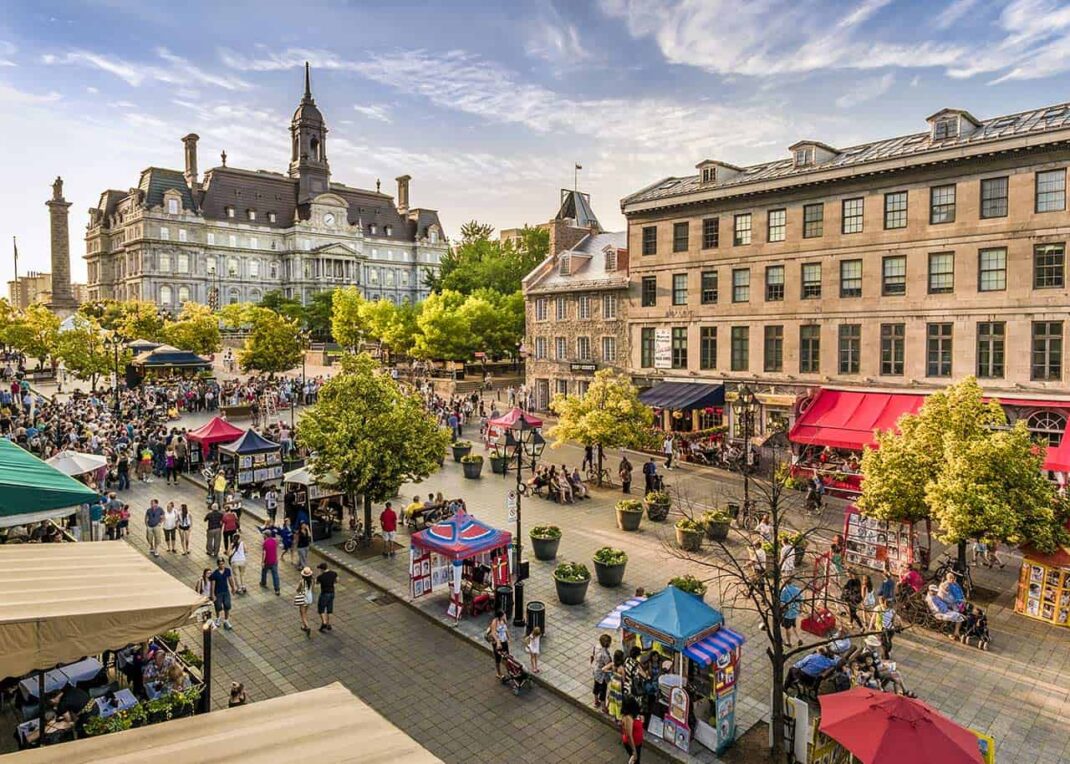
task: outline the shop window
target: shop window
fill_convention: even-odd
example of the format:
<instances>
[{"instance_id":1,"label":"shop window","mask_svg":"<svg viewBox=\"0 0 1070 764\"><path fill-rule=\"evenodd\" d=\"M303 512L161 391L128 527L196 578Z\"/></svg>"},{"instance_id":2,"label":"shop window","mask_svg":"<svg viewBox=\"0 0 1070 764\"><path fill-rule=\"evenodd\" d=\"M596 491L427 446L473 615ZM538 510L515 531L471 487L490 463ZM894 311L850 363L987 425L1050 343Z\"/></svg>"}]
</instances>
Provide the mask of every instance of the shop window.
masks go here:
<instances>
[{"instance_id":1,"label":"shop window","mask_svg":"<svg viewBox=\"0 0 1070 764\"><path fill-rule=\"evenodd\" d=\"M1027 428L1036 438L1050 446L1058 446L1066 430L1066 416L1056 411L1039 411L1030 415L1027 420Z\"/></svg>"}]
</instances>

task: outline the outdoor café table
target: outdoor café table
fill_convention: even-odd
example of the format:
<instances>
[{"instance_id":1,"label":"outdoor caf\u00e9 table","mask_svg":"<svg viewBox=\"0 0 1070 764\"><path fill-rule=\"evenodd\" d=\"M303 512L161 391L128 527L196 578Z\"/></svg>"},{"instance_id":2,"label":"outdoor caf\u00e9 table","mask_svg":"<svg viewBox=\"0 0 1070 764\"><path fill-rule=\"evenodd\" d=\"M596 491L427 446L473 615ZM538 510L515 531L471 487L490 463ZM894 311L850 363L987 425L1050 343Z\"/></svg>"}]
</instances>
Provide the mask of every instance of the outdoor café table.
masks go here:
<instances>
[{"instance_id":1,"label":"outdoor caf\u00e9 table","mask_svg":"<svg viewBox=\"0 0 1070 764\"><path fill-rule=\"evenodd\" d=\"M108 702L106 696L95 699L95 703L102 718L107 718L120 711L128 709L137 704L137 698L130 689L124 688L114 694L115 700L114 704Z\"/></svg>"},{"instance_id":2,"label":"outdoor caf\u00e9 table","mask_svg":"<svg viewBox=\"0 0 1070 764\"><path fill-rule=\"evenodd\" d=\"M44 678L44 690L47 695L66 686L69 682L69 677L59 668L45 672ZM28 701L32 698L37 698L39 686L39 681L38 676L36 673L24 679L19 683L19 687L24 699Z\"/></svg>"},{"instance_id":3,"label":"outdoor caf\u00e9 table","mask_svg":"<svg viewBox=\"0 0 1070 764\"><path fill-rule=\"evenodd\" d=\"M171 693L171 687L169 682L161 682L158 689L156 680L146 682L145 687L145 692L148 699L153 700Z\"/></svg>"},{"instance_id":4,"label":"outdoor caf\u00e9 table","mask_svg":"<svg viewBox=\"0 0 1070 764\"><path fill-rule=\"evenodd\" d=\"M18 740L20 747L25 747L31 743L29 736L38 731L39 719L34 718L18 725L17 730ZM71 728L71 724L65 721L49 720L46 723L46 735L67 731Z\"/></svg>"},{"instance_id":5,"label":"outdoor caf\u00e9 table","mask_svg":"<svg viewBox=\"0 0 1070 764\"><path fill-rule=\"evenodd\" d=\"M70 684L74 685L80 682L85 682L93 679L102 671L103 666L98 659L90 657L69 665L60 667L60 671L68 677Z\"/></svg>"}]
</instances>

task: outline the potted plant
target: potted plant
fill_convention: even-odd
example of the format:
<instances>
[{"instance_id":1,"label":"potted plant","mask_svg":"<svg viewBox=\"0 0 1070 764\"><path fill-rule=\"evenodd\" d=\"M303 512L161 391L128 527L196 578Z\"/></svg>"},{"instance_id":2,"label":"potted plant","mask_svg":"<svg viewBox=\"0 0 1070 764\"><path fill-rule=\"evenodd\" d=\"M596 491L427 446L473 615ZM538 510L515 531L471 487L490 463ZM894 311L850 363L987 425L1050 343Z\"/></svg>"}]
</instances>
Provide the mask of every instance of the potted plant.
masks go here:
<instances>
[{"instance_id":1,"label":"potted plant","mask_svg":"<svg viewBox=\"0 0 1070 764\"><path fill-rule=\"evenodd\" d=\"M696 552L700 551L705 533L705 528L702 523L691 518L684 517L677 521L675 525L676 539L679 546L685 551Z\"/></svg>"},{"instance_id":2,"label":"potted plant","mask_svg":"<svg viewBox=\"0 0 1070 764\"><path fill-rule=\"evenodd\" d=\"M496 447L492 451L489 458L491 466L492 473L505 475L506 471L506 463L508 460L508 456L504 454Z\"/></svg>"},{"instance_id":3,"label":"potted plant","mask_svg":"<svg viewBox=\"0 0 1070 764\"><path fill-rule=\"evenodd\" d=\"M187 648L179 653L179 658L188 666L199 669L203 667L203 661L201 657L188 648Z\"/></svg>"},{"instance_id":4,"label":"potted plant","mask_svg":"<svg viewBox=\"0 0 1070 764\"><path fill-rule=\"evenodd\" d=\"M663 521L667 518L669 510L671 506L671 499L669 495L666 491L653 491L646 494L645 503L648 518L652 521Z\"/></svg>"},{"instance_id":5,"label":"potted plant","mask_svg":"<svg viewBox=\"0 0 1070 764\"><path fill-rule=\"evenodd\" d=\"M472 446L472 442L465 440L457 440L451 444L452 451L455 462L461 462L463 458L471 452Z\"/></svg>"},{"instance_id":6,"label":"potted plant","mask_svg":"<svg viewBox=\"0 0 1070 764\"><path fill-rule=\"evenodd\" d=\"M480 479L483 462L483 455L464 455L461 460L464 477L470 479Z\"/></svg>"},{"instance_id":7,"label":"potted plant","mask_svg":"<svg viewBox=\"0 0 1070 764\"><path fill-rule=\"evenodd\" d=\"M634 499L626 499L618 501L615 507L617 525L621 530L628 531L637 531L640 526L643 510L643 504L640 500Z\"/></svg>"},{"instance_id":8,"label":"potted plant","mask_svg":"<svg viewBox=\"0 0 1070 764\"><path fill-rule=\"evenodd\" d=\"M727 511L723 510L710 510L703 513L702 520L707 538L712 541L723 541L727 539L731 521L731 517Z\"/></svg>"},{"instance_id":9,"label":"potted plant","mask_svg":"<svg viewBox=\"0 0 1070 764\"><path fill-rule=\"evenodd\" d=\"M626 553L622 550L607 546L599 549L595 552L593 559L597 580L600 585L609 588L617 587L622 583L628 558Z\"/></svg>"},{"instance_id":10,"label":"potted plant","mask_svg":"<svg viewBox=\"0 0 1070 764\"><path fill-rule=\"evenodd\" d=\"M176 651L180 640L180 634L175 630L171 630L159 635L158 639L172 651Z\"/></svg>"},{"instance_id":11,"label":"potted plant","mask_svg":"<svg viewBox=\"0 0 1070 764\"><path fill-rule=\"evenodd\" d=\"M583 604L590 580L590 573L585 564L570 562L562 562L555 568L554 576L556 591L560 602L565 605L578 605Z\"/></svg>"},{"instance_id":12,"label":"potted plant","mask_svg":"<svg viewBox=\"0 0 1070 764\"><path fill-rule=\"evenodd\" d=\"M562 533L559 527L552 525L534 526L529 533L536 560L547 561L552 560L556 557Z\"/></svg>"},{"instance_id":13,"label":"potted plant","mask_svg":"<svg viewBox=\"0 0 1070 764\"><path fill-rule=\"evenodd\" d=\"M688 575L673 577L667 584L687 593L691 594L699 599L703 599L707 589L707 585L702 581L689 574Z\"/></svg>"},{"instance_id":14,"label":"potted plant","mask_svg":"<svg viewBox=\"0 0 1070 764\"><path fill-rule=\"evenodd\" d=\"M790 544L794 551L795 565L799 566L804 565L807 539L802 531L793 532L785 531L780 534L781 545Z\"/></svg>"}]
</instances>

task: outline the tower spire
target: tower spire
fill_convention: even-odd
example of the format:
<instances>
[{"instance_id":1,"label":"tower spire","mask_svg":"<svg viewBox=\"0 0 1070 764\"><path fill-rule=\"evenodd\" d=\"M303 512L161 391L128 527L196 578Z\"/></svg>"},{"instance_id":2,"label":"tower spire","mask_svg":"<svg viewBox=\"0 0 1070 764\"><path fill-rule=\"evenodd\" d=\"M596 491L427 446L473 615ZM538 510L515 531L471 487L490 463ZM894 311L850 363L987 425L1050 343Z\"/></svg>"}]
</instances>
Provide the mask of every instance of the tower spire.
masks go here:
<instances>
[{"instance_id":1,"label":"tower spire","mask_svg":"<svg viewBox=\"0 0 1070 764\"><path fill-rule=\"evenodd\" d=\"M310 83L310 65L307 60L305 63L305 88L303 101L312 102L312 99Z\"/></svg>"}]
</instances>

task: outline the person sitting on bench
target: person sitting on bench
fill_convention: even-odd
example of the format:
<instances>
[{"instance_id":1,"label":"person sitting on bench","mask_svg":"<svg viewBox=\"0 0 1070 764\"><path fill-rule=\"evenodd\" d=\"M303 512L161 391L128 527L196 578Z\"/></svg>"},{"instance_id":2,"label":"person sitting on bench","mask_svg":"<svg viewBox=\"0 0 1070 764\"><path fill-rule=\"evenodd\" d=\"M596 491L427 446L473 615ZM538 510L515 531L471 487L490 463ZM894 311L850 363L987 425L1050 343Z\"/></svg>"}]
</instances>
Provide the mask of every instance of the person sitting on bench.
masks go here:
<instances>
[{"instance_id":1,"label":"person sitting on bench","mask_svg":"<svg viewBox=\"0 0 1070 764\"><path fill-rule=\"evenodd\" d=\"M816 690L823 679L837 669L843 662L843 658L834 656L827 646L822 646L816 651L806 656L794 664L789 671L788 679L785 685L785 690L795 687L800 687L806 690Z\"/></svg>"},{"instance_id":2,"label":"person sitting on bench","mask_svg":"<svg viewBox=\"0 0 1070 764\"><path fill-rule=\"evenodd\" d=\"M965 619L964 615L957 610L951 608L939 595L939 588L935 585L930 585L925 600L932 614L938 621L954 623L953 634L948 636L952 639L958 639L962 623Z\"/></svg>"},{"instance_id":3,"label":"person sitting on bench","mask_svg":"<svg viewBox=\"0 0 1070 764\"><path fill-rule=\"evenodd\" d=\"M948 571L944 581L940 583L938 590L939 596L950 608L961 613L966 609L965 595L961 586L958 582L956 574L952 571Z\"/></svg>"}]
</instances>

